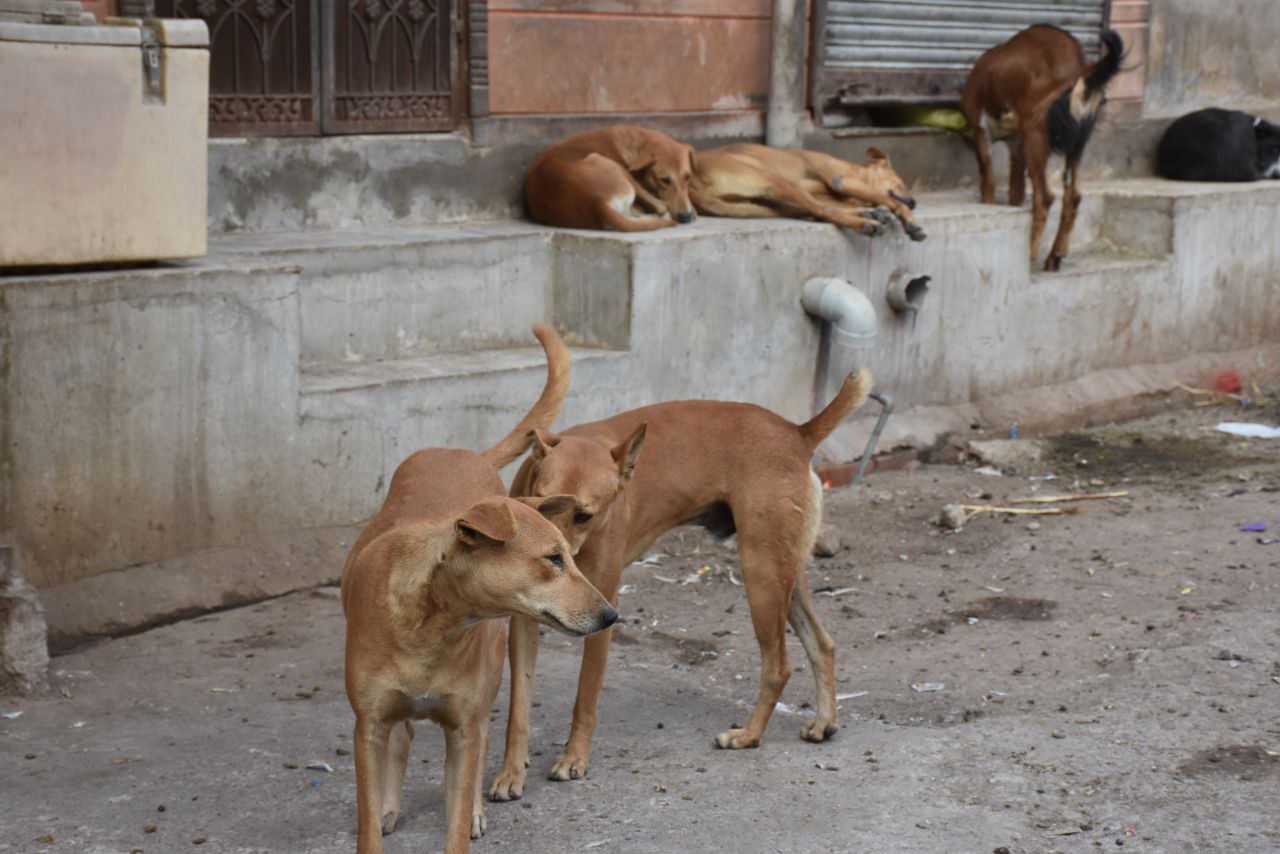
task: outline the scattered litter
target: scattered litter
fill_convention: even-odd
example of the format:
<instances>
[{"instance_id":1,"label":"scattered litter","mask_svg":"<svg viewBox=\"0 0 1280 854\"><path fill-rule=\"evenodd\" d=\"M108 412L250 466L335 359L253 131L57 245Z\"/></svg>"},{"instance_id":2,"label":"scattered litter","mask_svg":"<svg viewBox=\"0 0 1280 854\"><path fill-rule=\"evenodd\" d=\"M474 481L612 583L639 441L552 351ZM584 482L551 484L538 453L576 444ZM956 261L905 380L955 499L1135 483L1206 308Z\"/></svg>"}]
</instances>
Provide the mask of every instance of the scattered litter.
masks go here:
<instances>
[{"instance_id":1,"label":"scattered litter","mask_svg":"<svg viewBox=\"0 0 1280 854\"><path fill-rule=\"evenodd\" d=\"M12 720L19 718L24 714L24 710L17 710L9 712L0 713L0 717L5 719Z\"/></svg>"},{"instance_id":2,"label":"scattered litter","mask_svg":"<svg viewBox=\"0 0 1280 854\"><path fill-rule=\"evenodd\" d=\"M1045 474L1047 475L1031 476L1027 476L1026 480L1033 481L1050 481L1058 479L1055 474Z\"/></svg>"},{"instance_id":3,"label":"scattered litter","mask_svg":"<svg viewBox=\"0 0 1280 854\"><path fill-rule=\"evenodd\" d=\"M72 724L72 728L83 728L87 722L82 720L83 721L78 721Z\"/></svg>"},{"instance_id":4,"label":"scattered litter","mask_svg":"<svg viewBox=\"0 0 1280 854\"><path fill-rule=\"evenodd\" d=\"M1250 661L1248 658L1235 653L1228 649L1222 649L1215 656L1216 660L1229 662L1234 667L1239 665L1239 663Z\"/></svg>"},{"instance_id":5,"label":"scattered litter","mask_svg":"<svg viewBox=\"0 0 1280 854\"><path fill-rule=\"evenodd\" d=\"M836 695L836 700L838 701L858 698L864 696L868 695L869 691L853 691L855 692L841 693Z\"/></svg>"},{"instance_id":6,"label":"scattered litter","mask_svg":"<svg viewBox=\"0 0 1280 854\"><path fill-rule=\"evenodd\" d=\"M834 765L830 764L820 763L815 763L815 767L819 770L830 771L834 772L839 770L839 766Z\"/></svg>"},{"instance_id":7,"label":"scattered litter","mask_svg":"<svg viewBox=\"0 0 1280 854\"><path fill-rule=\"evenodd\" d=\"M987 590L994 593L1001 593L1005 592L1005 588L984 585L983 589Z\"/></svg>"},{"instance_id":8,"label":"scattered litter","mask_svg":"<svg viewBox=\"0 0 1280 854\"><path fill-rule=\"evenodd\" d=\"M676 579L668 577L662 575L654 574L654 578L660 581L671 584L677 583Z\"/></svg>"},{"instance_id":9,"label":"scattered litter","mask_svg":"<svg viewBox=\"0 0 1280 854\"><path fill-rule=\"evenodd\" d=\"M1074 514L1078 512L1078 508L1074 507L1058 508L1060 507L1032 508L1010 507L988 505L961 504L955 505L968 512L969 519L981 513L992 513L1014 515L1059 515Z\"/></svg>"},{"instance_id":10,"label":"scattered litter","mask_svg":"<svg viewBox=\"0 0 1280 854\"><path fill-rule=\"evenodd\" d=\"M234 688L214 687L210 689L210 693L237 693L240 689Z\"/></svg>"},{"instance_id":11,"label":"scattered litter","mask_svg":"<svg viewBox=\"0 0 1280 854\"><path fill-rule=\"evenodd\" d=\"M1034 531L1038 530L1043 526L1037 521L1031 521L1026 524L1025 528L1029 531Z\"/></svg>"},{"instance_id":12,"label":"scattered litter","mask_svg":"<svg viewBox=\"0 0 1280 854\"><path fill-rule=\"evenodd\" d=\"M937 692L945 689L945 683L931 682L917 682L910 685L911 689L919 693L932 692Z\"/></svg>"},{"instance_id":13,"label":"scattered litter","mask_svg":"<svg viewBox=\"0 0 1280 854\"><path fill-rule=\"evenodd\" d=\"M1218 431L1233 435L1251 438L1280 438L1280 427L1252 423L1238 422L1221 422L1213 428Z\"/></svg>"},{"instance_id":14,"label":"scattered litter","mask_svg":"<svg viewBox=\"0 0 1280 854\"><path fill-rule=\"evenodd\" d=\"M1048 496L1033 496L1008 499L1006 503L1013 505L1024 504L1047 504L1065 502L1091 500L1102 500L1114 498L1127 497L1131 494L1127 491L1113 491L1109 492L1072 494Z\"/></svg>"},{"instance_id":15,"label":"scattered litter","mask_svg":"<svg viewBox=\"0 0 1280 854\"><path fill-rule=\"evenodd\" d=\"M1195 587L1191 586L1184 586L1180 591L1180 595L1188 595L1194 592Z\"/></svg>"},{"instance_id":16,"label":"scattered litter","mask_svg":"<svg viewBox=\"0 0 1280 854\"><path fill-rule=\"evenodd\" d=\"M799 715L803 714L800 709L793 705L780 701L775 704L776 711L793 715Z\"/></svg>"},{"instance_id":17,"label":"scattered litter","mask_svg":"<svg viewBox=\"0 0 1280 854\"><path fill-rule=\"evenodd\" d=\"M1280 538L1258 537L1256 541L1262 545L1270 545L1280 543Z\"/></svg>"},{"instance_id":18,"label":"scattered litter","mask_svg":"<svg viewBox=\"0 0 1280 854\"><path fill-rule=\"evenodd\" d=\"M732 569L730 569L728 574L729 582L735 586L742 586L741 582L736 576Z\"/></svg>"},{"instance_id":19,"label":"scattered litter","mask_svg":"<svg viewBox=\"0 0 1280 854\"><path fill-rule=\"evenodd\" d=\"M333 773L333 768L330 763L321 761L309 763L304 767L309 770L317 770L329 773Z\"/></svg>"},{"instance_id":20,"label":"scattered litter","mask_svg":"<svg viewBox=\"0 0 1280 854\"><path fill-rule=\"evenodd\" d=\"M310 786L315 787L321 786L323 784L323 780L318 779L314 780L311 780L309 783Z\"/></svg>"},{"instance_id":21,"label":"scattered litter","mask_svg":"<svg viewBox=\"0 0 1280 854\"><path fill-rule=\"evenodd\" d=\"M1046 836L1063 836L1076 834L1082 832L1082 828L1078 826L1065 826L1060 828L1051 829L1046 832Z\"/></svg>"},{"instance_id":22,"label":"scattered litter","mask_svg":"<svg viewBox=\"0 0 1280 854\"><path fill-rule=\"evenodd\" d=\"M817 588L813 591L814 595L833 597L838 597L851 592L855 592L857 588L851 587L845 587L837 588L828 586L826 587Z\"/></svg>"},{"instance_id":23,"label":"scattered litter","mask_svg":"<svg viewBox=\"0 0 1280 854\"><path fill-rule=\"evenodd\" d=\"M662 560L666 555L662 553L655 552L645 556L638 562L647 565L655 565L660 564Z\"/></svg>"},{"instance_id":24,"label":"scattered litter","mask_svg":"<svg viewBox=\"0 0 1280 854\"><path fill-rule=\"evenodd\" d=\"M681 581L680 583L685 585L699 582L701 579L701 575L697 572L690 572Z\"/></svg>"},{"instance_id":25,"label":"scattered litter","mask_svg":"<svg viewBox=\"0 0 1280 854\"><path fill-rule=\"evenodd\" d=\"M1008 692L997 691L993 689L988 691L988 695L994 697L1004 697L1008 696Z\"/></svg>"},{"instance_id":26,"label":"scattered litter","mask_svg":"<svg viewBox=\"0 0 1280 854\"><path fill-rule=\"evenodd\" d=\"M607 839L602 839L588 844L584 846L584 850L588 850L600 847L614 841L613 839L609 838Z\"/></svg>"},{"instance_id":27,"label":"scattered litter","mask_svg":"<svg viewBox=\"0 0 1280 854\"><path fill-rule=\"evenodd\" d=\"M631 593L636 591L636 585L628 583L629 584L622 584L618 590L618 594L624 594Z\"/></svg>"},{"instance_id":28,"label":"scattered litter","mask_svg":"<svg viewBox=\"0 0 1280 854\"><path fill-rule=\"evenodd\" d=\"M1003 473L997 468L993 466L985 465L976 468L972 471L976 474L987 476L1003 476Z\"/></svg>"},{"instance_id":29,"label":"scattered litter","mask_svg":"<svg viewBox=\"0 0 1280 854\"><path fill-rule=\"evenodd\" d=\"M910 557L906 554L899 554L898 556L901 561L908 562Z\"/></svg>"},{"instance_id":30,"label":"scattered litter","mask_svg":"<svg viewBox=\"0 0 1280 854\"><path fill-rule=\"evenodd\" d=\"M1242 532L1250 532L1261 533L1267 531L1267 526L1265 522L1256 522L1239 525L1238 530Z\"/></svg>"},{"instance_id":31,"label":"scattered litter","mask_svg":"<svg viewBox=\"0 0 1280 854\"><path fill-rule=\"evenodd\" d=\"M967 616L966 619L966 623L970 625L974 625L979 622L979 618L975 616Z\"/></svg>"}]
</instances>

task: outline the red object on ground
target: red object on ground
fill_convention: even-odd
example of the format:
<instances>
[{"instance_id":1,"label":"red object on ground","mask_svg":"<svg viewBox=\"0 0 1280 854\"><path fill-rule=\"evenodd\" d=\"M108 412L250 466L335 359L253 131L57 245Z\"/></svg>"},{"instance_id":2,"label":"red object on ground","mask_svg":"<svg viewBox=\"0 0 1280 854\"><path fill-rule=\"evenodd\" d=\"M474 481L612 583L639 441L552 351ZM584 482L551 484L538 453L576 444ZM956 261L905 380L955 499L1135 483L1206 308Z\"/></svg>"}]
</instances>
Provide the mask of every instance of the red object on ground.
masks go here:
<instances>
[{"instance_id":1,"label":"red object on ground","mask_svg":"<svg viewBox=\"0 0 1280 854\"><path fill-rule=\"evenodd\" d=\"M1224 370L1216 374L1214 381L1215 387L1220 391L1226 393L1239 393L1242 388L1242 382L1238 373L1233 370Z\"/></svg>"}]
</instances>

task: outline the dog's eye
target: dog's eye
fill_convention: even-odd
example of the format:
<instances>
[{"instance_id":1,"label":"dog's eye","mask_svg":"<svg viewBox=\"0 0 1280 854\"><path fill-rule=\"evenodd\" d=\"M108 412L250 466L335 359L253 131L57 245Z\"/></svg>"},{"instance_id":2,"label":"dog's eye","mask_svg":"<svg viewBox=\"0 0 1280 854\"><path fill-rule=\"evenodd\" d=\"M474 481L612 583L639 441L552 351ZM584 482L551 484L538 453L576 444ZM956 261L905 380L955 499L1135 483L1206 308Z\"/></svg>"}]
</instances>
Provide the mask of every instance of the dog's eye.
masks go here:
<instances>
[{"instance_id":1,"label":"dog's eye","mask_svg":"<svg viewBox=\"0 0 1280 854\"><path fill-rule=\"evenodd\" d=\"M585 525L593 519L593 514L586 512L580 512L575 513L573 520L574 524L581 525Z\"/></svg>"},{"instance_id":2,"label":"dog's eye","mask_svg":"<svg viewBox=\"0 0 1280 854\"><path fill-rule=\"evenodd\" d=\"M546 558L553 566L559 570L564 570L564 561L563 557L559 552L551 555L546 556Z\"/></svg>"}]
</instances>

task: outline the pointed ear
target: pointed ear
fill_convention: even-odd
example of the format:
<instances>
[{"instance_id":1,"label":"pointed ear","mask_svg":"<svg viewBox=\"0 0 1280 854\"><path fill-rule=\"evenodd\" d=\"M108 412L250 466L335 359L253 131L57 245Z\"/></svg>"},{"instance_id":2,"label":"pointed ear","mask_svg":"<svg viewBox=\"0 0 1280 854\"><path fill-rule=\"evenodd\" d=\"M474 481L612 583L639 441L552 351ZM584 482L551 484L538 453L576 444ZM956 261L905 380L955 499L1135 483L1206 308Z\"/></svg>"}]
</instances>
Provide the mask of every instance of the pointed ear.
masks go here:
<instances>
[{"instance_id":1,"label":"pointed ear","mask_svg":"<svg viewBox=\"0 0 1280 854\"><path fill-rule=\"evenodd\" d=\"M531 456L536 460L541 460L549 450L559 444L560 440L559 436L541 428L536 428L531 432L533 439L533 444L531 450Z\"/></svg>"},{"instance_id":2,"label":"pointed ear","mask_svg":"<svg viewBox=\"0 0 1280 854\"><path fill-rule=\"evenodd\" d=\"M577 505L577 497L570 495L560 494L546 497L521 497L516 499L526 504L536 510L548 520L575 509Z\"/></svg>"},{"instance_id":3,"label":"pointed ear","mask_svg":"<svg viewBox=\"0 0 1280 854\"><path fill-rule=\"evenodd\" d=\"M889 163L889 157L881 150L873 146L867 148L867 156L873 161L882 161L887 164Z\"/></svg>"},{"instance_id":4,"label":"pointed ear","mask_svg":"<svg viewBox=\"0 0 1280 854\"><path fill-rule=\"evenodd\" d=\"M647 428L647 422L640 425L631 436L613 449L611 453L613 458L618 464L621 481L625 484L632 476L638 456L643 445Z\"/></svg>"},{"instance_id":5,"label":"pointed ear","mask_svg":"<svg viewBox=\"0 0 1280 854\"><path fill-rule=\"evenodd\" d=\"M488 542L504 543L514 538L516 534L516 522L511 510L505 503L507 499L488 498L478 502L465 512L455 523L456 536L464 545L475 546Z\"/></svg>"}]
</instances>

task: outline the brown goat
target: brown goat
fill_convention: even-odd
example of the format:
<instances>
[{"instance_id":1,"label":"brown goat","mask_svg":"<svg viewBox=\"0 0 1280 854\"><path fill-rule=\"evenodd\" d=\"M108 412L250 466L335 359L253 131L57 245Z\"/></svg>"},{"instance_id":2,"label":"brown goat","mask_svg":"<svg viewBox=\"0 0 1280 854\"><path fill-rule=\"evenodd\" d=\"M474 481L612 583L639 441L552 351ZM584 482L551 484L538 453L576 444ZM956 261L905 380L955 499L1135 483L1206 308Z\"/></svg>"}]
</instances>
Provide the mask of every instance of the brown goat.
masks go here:
<instances>
[{"instance_id":1,"label":"brown goat","mask_svg":"<svg viewBox=\"0 0 1280 854\"><path fill-rule=\"evenodd\" d=\"M1050 25L1036 24L984 53L976 62L963 91L961 108L971 128L980 172L982 202L996 204L988 137L1006 141L1010 150L1009 205L1020 206L1025 200L1025 174L1030 173L1033 194L1030 256L1035 259L1054 197L1048 186L1048 162L1051 151L1065 156L1063 208L1058 232L1044 269L1057 271L1067 251L1081 197L1077 182L1079 162L1104 100L1105 85L1119 72L1124 43L1114 31L1106 30L1100 35L1107 52L1095 64L1087 64L1080 42L1068 32Z\"/></svg>"}]
</instances>

